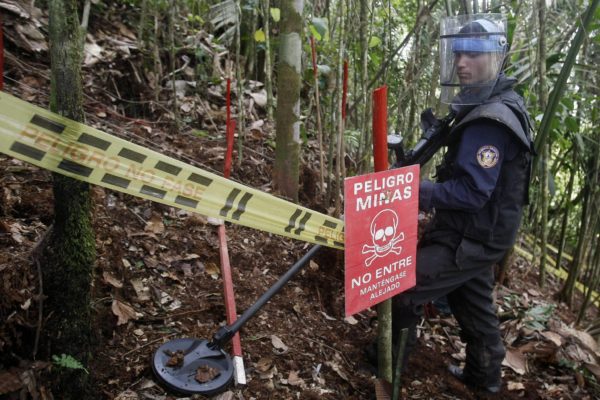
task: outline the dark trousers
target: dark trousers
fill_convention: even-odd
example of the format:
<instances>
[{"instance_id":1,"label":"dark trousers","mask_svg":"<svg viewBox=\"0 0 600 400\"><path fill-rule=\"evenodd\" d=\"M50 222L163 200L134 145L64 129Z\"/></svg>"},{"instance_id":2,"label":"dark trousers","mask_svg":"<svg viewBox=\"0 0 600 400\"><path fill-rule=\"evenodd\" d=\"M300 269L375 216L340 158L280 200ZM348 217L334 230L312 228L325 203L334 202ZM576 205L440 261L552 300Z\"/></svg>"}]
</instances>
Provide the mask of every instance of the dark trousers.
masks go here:
<instances>
[{"instance_id":1,"label":"dark trousers","mask_svg":"<svg viewBox=\"0 0 600 400\"><path fill-rule=\"evenodd\" d=\"M416 268L416 286L408 291L394 297L393 302L393 336L396 340L401 329L408 328L409 332L405 354L409 353L416 341L416 325L423 314L423 306L431 301L446 295L451 309L461 328L461 338L466 344L466 365L464 371L465 380L469 381L478 386L497 385L501 380L501 363L505 354L499 329L499 323L493 302L492 294L494 281L493 272L493 264L502 257L503 252L493 251L473 241L464 238L456 249L446 243L428 242L418 250Z\"/></svg>"}]
</instances>

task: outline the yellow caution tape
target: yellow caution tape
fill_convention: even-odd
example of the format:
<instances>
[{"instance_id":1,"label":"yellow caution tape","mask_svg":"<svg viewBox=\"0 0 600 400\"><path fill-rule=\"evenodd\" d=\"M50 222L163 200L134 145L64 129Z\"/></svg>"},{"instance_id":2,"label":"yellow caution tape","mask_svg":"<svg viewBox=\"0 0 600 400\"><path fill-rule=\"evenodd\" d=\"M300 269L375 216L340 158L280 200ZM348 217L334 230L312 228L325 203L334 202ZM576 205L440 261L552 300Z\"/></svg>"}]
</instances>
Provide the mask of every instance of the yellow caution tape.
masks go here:
<instances>
[{"instance_id":1,"label":"yellow caution tape","mask_svg":"<svg viewBox=\"0 0 600 400\"><path fill-rule=\"evenodd\" d=\"M80 180L136 196L245 226L288 237L340 249L344 246L343 221L317 212L243 185L140 146L30 104L6 93L0 92L0 151L6 154L48 170Z\"/></svg>"}]
</instances>

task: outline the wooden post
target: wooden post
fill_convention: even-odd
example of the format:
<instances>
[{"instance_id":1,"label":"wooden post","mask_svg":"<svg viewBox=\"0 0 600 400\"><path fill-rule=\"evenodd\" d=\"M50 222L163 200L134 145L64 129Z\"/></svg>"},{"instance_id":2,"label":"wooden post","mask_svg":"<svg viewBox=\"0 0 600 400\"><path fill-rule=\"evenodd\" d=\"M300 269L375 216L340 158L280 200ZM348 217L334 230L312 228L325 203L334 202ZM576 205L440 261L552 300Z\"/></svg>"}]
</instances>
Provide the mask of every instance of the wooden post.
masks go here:
<instances>
[{"instance_id":1,"label":"wooden post","mask_svg":"<svg viewBox=\"0 0 600 400\"><path fill-rule=\"evenodd\" d=\"M387 136L387 86L382 86L374 91L373 96L373 148L375 172L384 171L388 169ZM378 323L378 370L379 378L391 383L392 381L392 300L389 299L377 305Z\"/></svg>"}]
</instances>

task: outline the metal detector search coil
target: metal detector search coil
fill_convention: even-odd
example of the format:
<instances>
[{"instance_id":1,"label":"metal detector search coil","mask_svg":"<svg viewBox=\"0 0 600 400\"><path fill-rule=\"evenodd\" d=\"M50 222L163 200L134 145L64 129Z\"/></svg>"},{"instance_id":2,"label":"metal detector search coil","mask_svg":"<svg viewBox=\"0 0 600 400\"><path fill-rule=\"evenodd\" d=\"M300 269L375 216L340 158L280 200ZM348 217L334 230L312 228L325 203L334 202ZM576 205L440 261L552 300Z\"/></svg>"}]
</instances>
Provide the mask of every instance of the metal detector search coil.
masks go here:
<instances>
[{"instance_id":1,"label":"metal detector search coil","mask_svg":"<svg viewBox=\"0 0 600 400\"><path fill-rule=\"evenodd\" d=\"M221 391L231 383L234 372L233 364L229 355L217 346L211 346L207 340L198 340L185 338L172 340L164 344L154 353L152 367L155 374L170 390L185 394L201 393L207 395L215 394ZM199 369L207 367L219 373L205 382L201 382L196 379ZM183 353L183 359L180 365L168 366L172 354Z\"/></svg>"}]
</instances>

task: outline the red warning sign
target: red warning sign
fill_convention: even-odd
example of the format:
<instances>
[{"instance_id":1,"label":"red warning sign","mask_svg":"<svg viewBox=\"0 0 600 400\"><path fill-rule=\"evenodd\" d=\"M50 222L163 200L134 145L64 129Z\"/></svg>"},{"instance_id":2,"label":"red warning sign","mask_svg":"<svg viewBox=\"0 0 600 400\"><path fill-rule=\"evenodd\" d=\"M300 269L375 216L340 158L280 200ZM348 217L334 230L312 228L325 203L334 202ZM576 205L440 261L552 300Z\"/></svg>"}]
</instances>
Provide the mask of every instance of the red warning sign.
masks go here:
<instances>
[{"instance_id":1,"label":"red warning sign","mask_svg":"<svg viewBox=\"0 0 600 400\"><path fill-rule=\"evenodd\" d=\"M419 165L410 166L345 179L345 314L349 316L383 301L414 286L415 280L418 212Z\"/></svg>"}]
</instances>

